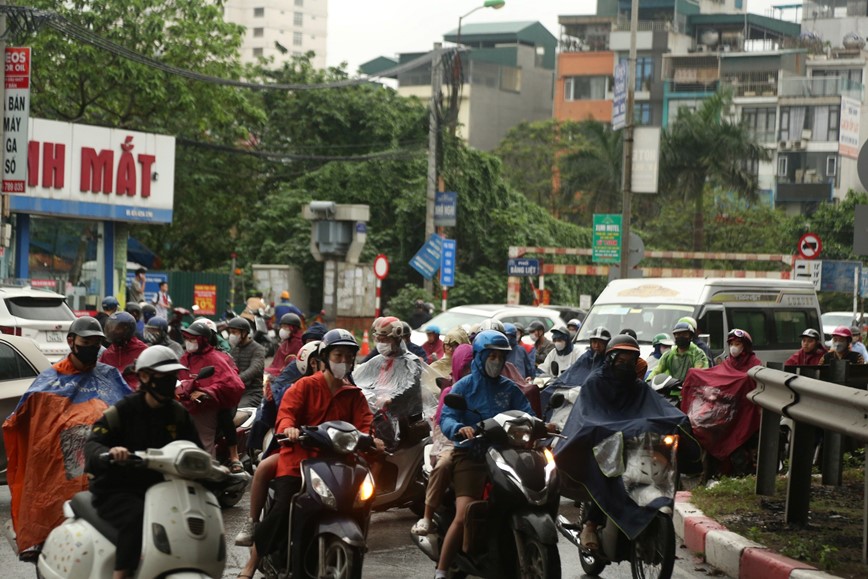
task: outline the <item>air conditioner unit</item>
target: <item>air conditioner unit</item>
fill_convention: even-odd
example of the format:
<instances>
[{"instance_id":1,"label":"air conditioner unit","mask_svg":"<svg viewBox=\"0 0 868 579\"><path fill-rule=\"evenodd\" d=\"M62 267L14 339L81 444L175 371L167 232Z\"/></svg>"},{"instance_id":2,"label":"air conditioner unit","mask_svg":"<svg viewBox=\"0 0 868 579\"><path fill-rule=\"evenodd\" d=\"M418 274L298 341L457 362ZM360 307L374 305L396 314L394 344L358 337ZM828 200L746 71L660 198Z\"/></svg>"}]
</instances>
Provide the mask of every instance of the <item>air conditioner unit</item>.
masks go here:
<instances>
[{"instance_id":1,"label":"air conditioner unit","mask_svg":"<svg viewBox=\"0 0 868 579\"><path fill-rule=\"evenodd\" d=\"M792 144L792 149L795 150L800 150L803 148L802 145L802 141L793 141Z\"/></svg>"},{"instance_id":2,"label":"air conditioner unit","mask_svg":"<svg viewBox=\"0 0 868 579\"><path fill-rule=\"evenodd\" d=\"M803 129L801 132L801 140L803 141L807 141L811 139L812 137L812 130L808 129Z\"/></svg>"},{"instance_id":3,"label":"air conditioner unit","mask_svg":"<svg viewBox=\"0 0 868 579\"><path fill-rule=\"evenodd\" d=\"M784 150L790 148L790 143L786 142L788 141L781 140L779 143L779 149Z\"/></svg>"}]
</instances>

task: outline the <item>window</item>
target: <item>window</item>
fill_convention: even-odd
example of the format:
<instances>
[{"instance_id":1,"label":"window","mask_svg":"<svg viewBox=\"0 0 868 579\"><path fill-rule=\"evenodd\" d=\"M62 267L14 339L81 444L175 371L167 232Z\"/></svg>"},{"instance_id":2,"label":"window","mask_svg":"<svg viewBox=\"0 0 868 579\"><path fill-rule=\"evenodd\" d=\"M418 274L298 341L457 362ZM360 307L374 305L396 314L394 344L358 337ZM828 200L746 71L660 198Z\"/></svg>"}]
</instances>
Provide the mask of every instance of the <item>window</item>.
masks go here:
<instances>
[{"instance_id":1,"label":"window","mask_svg":"<svg viewBox=\"0 0 868 579\"><path fill-rule=\"evenodd\" d=\"M263 7L256 7L258 8L254 8L254 12L253 16L258 18L259 17L264 17L265 8Z\"/></svg>"},{"instance_id":2,"label":"window","mask_svg":"<svg viewBox=\"0 0 868 579\"><path fill-rule=\"evenodd\" d=\"M608 86L608 77L577 76L565 78L565 101L586 100L605 100Z\"/></svg>"},{"instance_id":3,"label":"window","mask_svg":"<svg viewBox=\"0 0 868 579\"><path fill-rule=\"evenodd\" d=\"M0 380L12 380L24 378L31 378L37 376L37 374L27 361L16 351L7 344L0 343Z\"/></svg>"},{"instance_id":4,"label":"window","mask_svg":"<svg viewBox=\"0 0 868 579\"><path fill-rule=\"evenodd\" d=\"M773 314L776 334L775 339L776 347L789 345L793 348L799 348L801 340L801 334L805 328L813 327L805 311L774 310Z\"/></svg>"},{"instance_id":5,"label":"window","mask_svg":"<svg viewBox=\"0 0 868 579\"><path fill-rule=\"evenodd\" d=\"M835 77L845 79L853 82L862 83L863 73L862 69L814 69L812 72L812 78L824 78Z\"/></svg>"},{"instance_id":6,"label":"window","mask_svg":"<svg viewBox=\"0 0 868 579\"><path fill-rule=\"evenodd\" d=\"M303 26L303 13L299 12L295 12L293 16L293 22L294 26L300 27Z\"/></svg>"},{"instance_id":7,"label":"window","mask_svg":"<svg viewBox=\"0 0 868 579\"><path fill-rule=\"evenodd\" d=\"M640 125L651 125L651 102L634 102L634 123Z\"/></svg>"},{"instance_id":8,"label":"window","mask_svg":"<svg viewBox=\"0 0 868 579\"><path fill-rule=\"evenodd\" d=\"M742 108L742 121L757 141L762 143L775 142L775 133L776 111L775 107Z\"/></svg>"},{"instance_id":9,"label":"window","mask_svg":"<svg viewBox=\"0 0 868 579\"><path fill-rule=\"evenodd\" d=\"M810 107L803 106L781 107L780 141L797 141L803 138L809 138L814 141L823 142L838 142L840 119L840 105L823 105Z\"/></svg>"},{"instance_id":10,"label":"window","mask_svg":"<svg viewBox=\"0 0 868 579\"><path fill-rule=\"evenodd\" d=\"M303 38L303 34L300 32L293 32L293 45L298 46L302 45Z\"/></svg>"},{"instance_id":11,"label":"window","mask_svg":"<svg viewBox=\"0 0 868 579\"><path fill-rule=\"evenodd\" d=\"M724 345L724 333L723 310L709 310L698 320L700 332L709 335L708 345L713 354L718 354L723 351Z\"/></svg>"},{"instance_id":12,"label":"window","mask_svg":"<svg viewBox=\"0 0 868 579\"><path fill-rule=\"evenodd\" d=\"M788 173L788 158L784 155L779 155L778 159L777 176L780 177L786 177Z\"/></svg>"},{"instance_id":13,"label":"window","mask_svg":"<svg viewBox=\"0 0 868 579\"><path fill-rule=\"evenodd\" d=\"M650 91L654 75L653 57L649 56L640 56L636 60L635 91ZM621 57L618 62L629 62L629 58Z\"/></svg>"},{"instance_id":14,"label":"window","mask_svg":"<svg viewBox=\"0 0 868 579\"><path fill-rule=\"evenodd\" d=\"M75 316L66 304L63 299L59 299L36 297L19 297L6 299L6 304L8 311L11 316L22 318L29 320L46 321L57 321L76 320Z\"/></svg>"},{"instance_id":15,"label":"window","mask_svg":"<svg viewBox=\"0 0 868 579\"><path fill-rule=\"evenodd\" d=\"M260 27L256 28L253 28L253 37L255 38L259 38L264 36L264 28Z\"/></svg>"},{"instance_id":16,"label":"window","mask_svg":"<svg viewBox=\"0 0 868 579\"><path fill-rule=\"evenodd\" d=\"M252 52L254 57L262 57L264 53L263 48L259 47L261 48L253 48Z\"/></svg>"},{"instance_id":17,"label":"window","mask_svg":"<svg viewBox=\"0 0 868 579\"><path fill-rule=\"evenodd\" d=\"M837 172L837 156L831 155L826 158L826 169L825 173L827 177L832 177L836 176Z\"/></svg>"},{"instance_id":18,"label":"window","mask_svg":"<svg viewBox=\"0 0 868 579\"><path fill-rule=\"evenodd\" d=\"M770 338L767 334L767 330L765 320L765 313L761 310L750 309L752 310L731 310L731 320L730 329L737 328L747 331L751 335L753 343L754 349L769 345ZM802 326L799 332L803 331L806 326Z\"/></svg>"}]
</instances>

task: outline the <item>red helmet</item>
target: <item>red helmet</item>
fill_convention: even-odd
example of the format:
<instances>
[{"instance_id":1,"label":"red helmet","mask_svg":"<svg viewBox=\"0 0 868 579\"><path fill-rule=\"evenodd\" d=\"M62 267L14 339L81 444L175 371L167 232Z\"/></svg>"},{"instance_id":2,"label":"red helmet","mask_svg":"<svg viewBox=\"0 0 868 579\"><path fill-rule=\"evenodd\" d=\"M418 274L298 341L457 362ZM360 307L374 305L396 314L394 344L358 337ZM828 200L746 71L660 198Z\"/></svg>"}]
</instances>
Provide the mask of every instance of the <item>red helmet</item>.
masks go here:
<instances>
[{"instance_id":1,"label":"red helmet","mask_svg":"<svg viewBox=\"0 0 868 579\"><path fill-rule=\"evenodd\" d=\"M727 341L728 343L736 339L740 339L745 342L750 346L752 346L752 337L747 331L735 328L728 333Z\"/></svg>"},{"instance_id":2,"label":"red helmet","mask_svg":"<svg viewBox=\"0 0 868 579\"><path fill-rule=\"evenodd\" d=\"M839 326L834 329L831 335L845 338L849 341L852 341L852 334L851 329L845 326Z\"/></svg>"},{"instance_id":3,"label":"red helmet","mask_svg":"<svg viewBox=\"0 0 868 579\"><path fill-rule=\"evenodd\" d=\"M381 337L401 338L404 334L404 330L402 322L397 318L392 316L391 316L377 318L373 324L373 335Z\"/></svg>"}]
</instances>

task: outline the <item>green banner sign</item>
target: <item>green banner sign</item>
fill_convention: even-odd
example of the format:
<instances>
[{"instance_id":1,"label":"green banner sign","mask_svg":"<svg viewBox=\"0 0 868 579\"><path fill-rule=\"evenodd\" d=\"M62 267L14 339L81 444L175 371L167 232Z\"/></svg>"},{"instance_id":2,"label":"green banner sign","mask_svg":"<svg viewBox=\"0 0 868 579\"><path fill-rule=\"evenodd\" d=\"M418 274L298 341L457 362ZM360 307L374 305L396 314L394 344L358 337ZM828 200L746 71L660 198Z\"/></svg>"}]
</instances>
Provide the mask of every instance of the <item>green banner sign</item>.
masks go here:
<instances>
[{"instance_id":1,"label":"green banner sign","mask_svg":"<svg viewBox=\"0 0 868 579\"><path fill-rule=\"evenodd\" d=\"M620 263L621 255L621 246L622 216L619 214L594 214L593 219L592 260L595 263Z\"/></svg>"}]
</instances>

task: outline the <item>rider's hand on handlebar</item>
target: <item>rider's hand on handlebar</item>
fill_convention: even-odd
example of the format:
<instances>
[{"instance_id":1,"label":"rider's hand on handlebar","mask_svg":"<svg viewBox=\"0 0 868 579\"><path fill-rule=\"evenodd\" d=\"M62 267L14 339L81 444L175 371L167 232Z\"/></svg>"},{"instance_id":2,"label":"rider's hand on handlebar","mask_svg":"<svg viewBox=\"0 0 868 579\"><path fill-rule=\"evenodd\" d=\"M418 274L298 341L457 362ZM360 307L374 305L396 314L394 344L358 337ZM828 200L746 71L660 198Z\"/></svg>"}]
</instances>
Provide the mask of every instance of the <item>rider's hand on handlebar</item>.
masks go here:
<instances>
[{"instance_id":1,"label":"rider's hand on handlebar","mask_svg":"<svg viewBox=\"0 0 868 579\"><path fill-rule=\"evenodd\" d=\"M195 402L200 403L205 401L209 397L204 391L197 390L190 394L190 399Z\"/></svg>"},{"instance_id":2,"label":"rider's hand on handlebar","mask_svg":"<svg viewBox=\"0 0 868 579\"><path fill-rule=\"evenodd\" d=\"M384 441L378 438L374 438L373 440L375 448L378 452L384 452L386 447Z\"/></svg>"},{"instance_id":3,"label":"rider's hand on handlebar","mask_svg":"<svg viewBox=\"0 0 868 579\"><path fill-rule=\"evenodd\" d=\"M547 432L554 434L560 434L561 430L559 426L557 424L553 423L547 423L546 426Z\"/></svg>"},{"instance_id":4,"label":"rider's hand on handlebar","mask_svg":"<svg viewBox=\"0 0 868 579\"><path fill-rule=\"evenodd\" d=\"M109 450L109 455L113 461L120 462L126 461L129 457L130 453L126 447L117 446L113 447Z\"/></svg>"},{"instance_id":5,"label":"rider's hand on handlebar","mask_svg":"<svg viewBox=\"0 0 868 579\"><path fill-rule=\"evenodd\" d=\"M465 426L459 429L458 434L465 439L470 439L474 437L476 433L476 429L471 426Z\"/></svg>"},{"instance_id":6,"label":"rider's hand on handlebar","mask_svg":"<svg viewBox=\"0 0 868 579\"><path fill-rule=\"evenodd\" d=\"M289 444L298 441L301 433L298 428L291 427L287 427L282 433L286 436L286 440Z\"/></svg>"}]
</instances>

